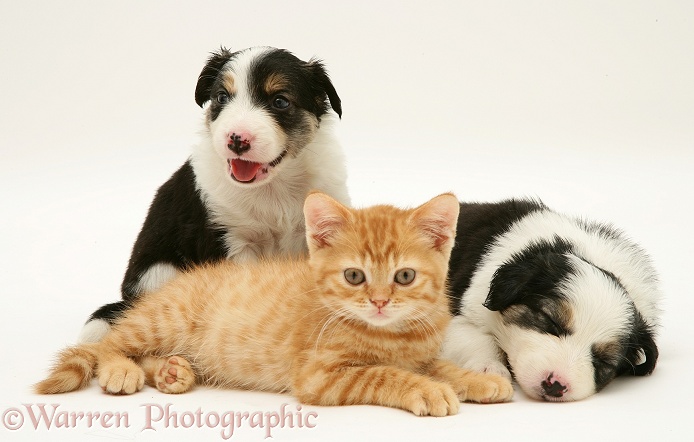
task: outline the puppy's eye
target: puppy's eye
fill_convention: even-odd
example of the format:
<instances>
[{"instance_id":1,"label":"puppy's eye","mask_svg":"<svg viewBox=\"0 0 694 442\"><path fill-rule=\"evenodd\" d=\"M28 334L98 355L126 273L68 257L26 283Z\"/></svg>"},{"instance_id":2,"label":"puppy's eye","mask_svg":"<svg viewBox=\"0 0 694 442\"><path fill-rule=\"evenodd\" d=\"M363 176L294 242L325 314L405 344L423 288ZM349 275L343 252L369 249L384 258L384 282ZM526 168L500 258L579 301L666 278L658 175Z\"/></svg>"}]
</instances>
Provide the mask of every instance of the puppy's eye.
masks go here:
<instances>
[{"instance_id":1,"label":"puppy's eye","mask_svg":"<svg viewBox=\"0 0 694 442\"><path fill-rule=\"evenodd\" d=\"M365 281L365 275L363 271L359 269L353 268L349 268L344 271L344 275L345 279L349 284L354 285L359 285Z\"/></svg>"},{"instance_id":2,"label":"puppy's eye","mask_svg":"<svg viewBox=\"0 0 694 442\"><path fill-rule=\"evenodd\" d=\"M404 285L409 285L414 281L416 273L414 269L409 268L405 268L398 271L395 275L394 280L397 284Z\"/></svg>"},{"instance_id":3,"label":"puppy's eye","mask_svg":"<svg viewBox=\"0 0 694 442\"><path fill-rule=\"evenodd\" d=\"M551 316L544 312L540 312L545 318L545 322L547 326L547 331L553 335L559 337L562 335L566 335L566 332L563 327L554 320Z\"/></svg>"},{"instance_id":4,"label":"puppy's eye","mask_svg":"<svg viewBox=\"0 0 694 442\"><path fill-rule=\"evenodd\" d=\"M230 99L229 95L225 92L219 92L216 97L217 104L218 103L223 105L226 104L230 101Z\"/></svg>"},{"instance_id":5,"label":"puppy's eye","mask_svg":"<svg viewBox=\"0 0 694 442\"><path fill-rule=\"evenodd\" d=\"M604 358L600 357L596 357L593 361L595 366L604 369L615 370L616 366L610 361Z\"/></svg>"},{"instance_id":6,"label":"puppy's eye","mask_svg":"<svg viewBox=\"0 0 694 442\"><path fill-rule=\"evenodd\" d=\"M282 95L278 95L276 96L275 96L272 102L272 106L277 109L283 110L289 107L290 103L288 99L284 96Z\"/></svg>"},{"instance_id":7,"label":"puppy's eye","mask_svg":"<svg viewBox=\"0 0 694 442\"><path fill-rule=\"evenodd\" d=\"M596 391L601 390L604 386L608 384L610 380L614 378L617 374L617 368L612 364L604 359L594 357L593 360L594 375Z\"/></svg>"}]
</instances>

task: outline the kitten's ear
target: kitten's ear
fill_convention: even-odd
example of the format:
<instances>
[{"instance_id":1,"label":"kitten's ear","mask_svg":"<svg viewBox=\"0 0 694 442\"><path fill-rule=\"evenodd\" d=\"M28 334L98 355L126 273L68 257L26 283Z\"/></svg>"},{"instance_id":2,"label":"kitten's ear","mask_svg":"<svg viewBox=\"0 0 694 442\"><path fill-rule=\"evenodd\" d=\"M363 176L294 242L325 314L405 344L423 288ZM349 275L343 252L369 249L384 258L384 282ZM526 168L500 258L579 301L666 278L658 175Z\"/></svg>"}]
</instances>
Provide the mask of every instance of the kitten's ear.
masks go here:
<instances>
[{"instance_id":1,"label":"kitten's ear","mask_svg":"<svg viewBox=\"0 0 694 442\"><path fill-rule=\"evenodd\" d=\"M306 226L306 234L309 250L320 248L330 245L330 240L339 229L346 223L350 216L349 210L344 206L332 198L325 194L320 192L312 192L306 199L304 205L304 214Z\"/></svg>"},{"instance_id":2,"label":"kitten's ear","mask_svg":"<svg viewBox=\"0 0 694 442\"><path fill-rule=\"evenodd\" d=\"M410 216L410 222L414 223L421 231L423 234L431 239L432 247L443 252L450 253L454 242L460 205L455 195L449 193L447 194L439 195L428 202L415 209Z\"/></svg>"}]
</instances>

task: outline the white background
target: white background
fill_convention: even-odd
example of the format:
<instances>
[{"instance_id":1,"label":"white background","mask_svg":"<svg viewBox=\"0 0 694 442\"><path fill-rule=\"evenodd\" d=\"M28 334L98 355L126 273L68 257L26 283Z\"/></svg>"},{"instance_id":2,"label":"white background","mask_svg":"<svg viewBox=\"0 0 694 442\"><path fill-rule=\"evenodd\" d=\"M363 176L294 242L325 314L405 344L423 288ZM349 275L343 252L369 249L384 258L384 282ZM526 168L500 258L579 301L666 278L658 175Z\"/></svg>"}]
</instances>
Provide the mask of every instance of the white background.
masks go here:
<instances>
[{"instance_id":1,"label":"white background","mask_svg":"<svg viewBox=\"0 0 694 442\"><path fill-rule=\"evenodd\" d=\"M155 425L156 430L144 430L144 403L169 404L178 412L277 411L284 402L294 411L297 402L289 396L200 388L182 396L166 396L150 388L130 397L110 397L94 386L82 392L52 397L33 396L29 386L43 377L56 350L74 341L85 319L97 306L119 299L119 287L132 245L155 191L188 156L203 120L193 98L196 79L209 52L224 44L234 50L261 44L287 48L301 58L323 57L342 101L344 113L339 132L348 159L349 185L354 204L390 203L413 206L449 189L465 200L493 200L514 196L537 196L557 210L615 223L649 251L661 275L664 294L659 366L651 377L618 379L597 395L579 403L555 404L530 401L518 390L512 403L501 405L464 404L456 417L422 419L398 410L366 406L335 408L304 407L319 414L316 427L275 430L273 440L671 440L691 437L693 340L691 272L693 244L691 232L694 152L694 5L687 1L505 1L352 1L333 4L327 1L199 1L189 5L124 0L109 2L0 1L0 198L0 336L3 360L0 364L0 413L19 406L27 421L13 433L0 424L0 439L134 439L138 440L207 438L221 441L220 428L195 430ZM130 428L87 427L34 430L23 404L56 403L63 412L128 412ZM231 440L263 440L264 429L244 428Z\"/></svg>"}]
</instances>

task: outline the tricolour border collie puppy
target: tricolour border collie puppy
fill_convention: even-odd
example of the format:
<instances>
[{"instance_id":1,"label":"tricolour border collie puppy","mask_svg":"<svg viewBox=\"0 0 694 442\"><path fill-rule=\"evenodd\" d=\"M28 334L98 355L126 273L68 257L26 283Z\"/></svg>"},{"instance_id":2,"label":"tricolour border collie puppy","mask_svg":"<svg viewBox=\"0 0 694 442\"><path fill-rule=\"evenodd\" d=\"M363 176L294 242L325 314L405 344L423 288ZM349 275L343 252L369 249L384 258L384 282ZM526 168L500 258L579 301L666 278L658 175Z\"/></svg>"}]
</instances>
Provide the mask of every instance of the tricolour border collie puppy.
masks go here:
<instances>
[{"instance_id":1,"label":"tricolour border collie puppy","mask_svg":"<svg viewBox=\"0 0 694 442\"><path fill-rule=\"evenodd\" d=\"M134 246L121 288L122 301L106 305L96 311L82 330L79 340L85 342L100 340L114 320L138 297L157 288L188 267L225 258L242 261L283 254L296 255L306 251L302 210L305 197L313 189L321 190L344 204L350 203L346 185L346 170L342 151L331 131L335 118L329 113L329 107L341 117L341 102L321 62L317 60L302 61L286 50L260 46L232 53L224 48L212 54L199 76L194 99L201 108L206 105L202 140L195 148L190 158L158 191Z\"/></svg>"},{"instance_id":2,"label":"tricolour border collie puppy","mask_svg":"<svg viewBox=\"0 0 694 442\"><path fill-rule=\"evenodd\" d=\"M648 375L655 369L658 352L654 339L654 329L659 325L657 304L660 298L656 274L646 254L620 232L607 225L571 218L552 211L539 202L528 200L510 200L497 203L462 203L457 231L456 245L450 259L449 280L453 318L444 344L443 355L465 368L498 373L510 377L509 368L523 391L532 398L550 401L571 401L583 399L599 391L619 374Z\"/></svg>"}]
</instances>

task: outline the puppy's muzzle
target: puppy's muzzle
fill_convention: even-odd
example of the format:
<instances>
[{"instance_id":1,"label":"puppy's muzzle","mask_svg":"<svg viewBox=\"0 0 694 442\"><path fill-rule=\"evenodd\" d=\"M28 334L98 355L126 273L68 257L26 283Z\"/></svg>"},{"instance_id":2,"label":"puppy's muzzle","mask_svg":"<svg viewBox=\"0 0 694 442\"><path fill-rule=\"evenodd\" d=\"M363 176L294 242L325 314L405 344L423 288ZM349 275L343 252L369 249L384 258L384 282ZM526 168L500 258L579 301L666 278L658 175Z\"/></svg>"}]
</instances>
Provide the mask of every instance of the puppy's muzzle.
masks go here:
<instances>
[{"instance_id":1,"label":"puppy's muzzle","mask_svg":"<svg viewBox=\"0 0 694 442\"><path fill-rule=\"evenodd\" d=\"M245 134L239 134L233 133L229 135L229 140L227 146L228 149L240 156L251 149L251 137Z\"/></svg>"},{"instance_id":2,"label":"puppy's muzzle","mask_svg":"<svg viewBox=\"0 0 694 442\"><path fill-rule=\"evenodd\" d=\"M540 383L542 387L546 396L550 397L559 398L563 396L568 390L568 387L562 384L559 380L555 378L552 372L547 378Z\"/></svg>"}]
</instances>

